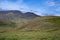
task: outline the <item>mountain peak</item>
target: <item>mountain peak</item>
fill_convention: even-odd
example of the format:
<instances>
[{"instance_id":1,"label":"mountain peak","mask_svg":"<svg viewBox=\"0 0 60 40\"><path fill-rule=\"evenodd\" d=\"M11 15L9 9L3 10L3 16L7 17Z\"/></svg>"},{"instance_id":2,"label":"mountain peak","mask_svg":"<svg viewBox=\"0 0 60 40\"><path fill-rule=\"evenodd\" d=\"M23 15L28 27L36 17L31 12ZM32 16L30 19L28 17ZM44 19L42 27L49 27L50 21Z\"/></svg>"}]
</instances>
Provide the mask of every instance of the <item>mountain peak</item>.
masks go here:
<instances>
[{"instance_id":1,"label":"mountain peak","mask_svg":"<svg viewBox=\"0 0 60 40\"><path fill-rule=\"evenodd\" d=\"M35 14L36 13L30 12L26 12L26 14L25 12L23 16L27 18L28 19L32 19L37 17L41 17L40 16Z\"/></svg>"}]
</instances>

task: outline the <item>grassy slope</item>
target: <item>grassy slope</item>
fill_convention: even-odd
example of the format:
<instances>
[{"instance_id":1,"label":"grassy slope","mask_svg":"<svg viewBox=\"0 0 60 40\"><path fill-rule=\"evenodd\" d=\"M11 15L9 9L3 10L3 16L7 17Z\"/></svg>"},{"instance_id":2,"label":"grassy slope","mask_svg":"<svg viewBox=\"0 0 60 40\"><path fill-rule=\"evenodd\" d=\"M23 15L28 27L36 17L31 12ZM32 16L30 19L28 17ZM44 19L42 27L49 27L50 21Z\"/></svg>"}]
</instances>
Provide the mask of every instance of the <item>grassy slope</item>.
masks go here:
<instances>
[{"instance_id":1,"label":"grassy slope","mask_svg":"<svg viewBox=\"0 0 60 40\"><path fill-rule=\"evenodd\" d=\"M29 23L23 23L23 26L17 29L18 28L14 28L10 27L7 29L7 26L6 28L2 27L0 30L7 30L7 31L0 32L0 40L60 40L60 17L39 17L41 18L37 18L33 20L28 22ZM22 28L24 31L21 31Z\"/></svg>"},{"instance_id":2,"label":"grassy slope","mask_svg":"<svg viewBox=\"0 0 60 40\"><path fill-rule=\"evenodd\" d=\"M28 22L28 23L23 25L20 29L22 29L25 30L23 29L28 30L38 30L43 31L54 30L60 28L60 17L56 17L52 16L54 17L50 16L52 17L40 17Z\"/></svg>"}]
</instances>

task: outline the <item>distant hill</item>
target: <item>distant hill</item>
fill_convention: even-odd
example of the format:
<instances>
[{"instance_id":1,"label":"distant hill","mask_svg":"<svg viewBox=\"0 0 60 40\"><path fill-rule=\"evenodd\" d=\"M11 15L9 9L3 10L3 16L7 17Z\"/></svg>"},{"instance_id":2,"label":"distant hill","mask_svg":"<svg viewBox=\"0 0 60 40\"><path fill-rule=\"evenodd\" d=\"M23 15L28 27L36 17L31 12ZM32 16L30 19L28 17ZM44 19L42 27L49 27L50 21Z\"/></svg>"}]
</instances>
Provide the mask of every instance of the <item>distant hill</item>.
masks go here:
<instances>
[{"instance_id":1,"label":"distant hill","mask_svg":"<svg viewBox=\"0 0 60 40\"><path fill-rule=\"evenodd\" d=\"M15 10L10 10L6 11L0 11L0 19L3 18L7 19L5 18L11 18L11 19L15 18L19 18L28 19L32 19L38 17L39 17L39 16L31 12L23 13L21 11Z\"/></svg>"},{"instance_id":2,"label":"distant hill","mask_svg":"<svg viewBox=\"0 0 60 40\"><path fill-rule=\"evenodd\" d=\"M31 12L28 12L24 13L20 11L16 10L3 10L5 11L0 11L0 25L10 25L11 22L11 24L14 23L12 24L18 23L16 24L21 23L18 25L21 25L29 20L31 20L37 17L41 17Z\"/></svg>"},{"instance_id":3,"label":"distant hill","mask_svg":"<svg viewBox=\"0 0 60 40\"><path fill-rule=\"evenodd\" d=\"M0 19L3 20L10 20L21 17L22 16L22 12L15 10L9 10L7 11L0 11Z\"/></svg>"}]
</instances>

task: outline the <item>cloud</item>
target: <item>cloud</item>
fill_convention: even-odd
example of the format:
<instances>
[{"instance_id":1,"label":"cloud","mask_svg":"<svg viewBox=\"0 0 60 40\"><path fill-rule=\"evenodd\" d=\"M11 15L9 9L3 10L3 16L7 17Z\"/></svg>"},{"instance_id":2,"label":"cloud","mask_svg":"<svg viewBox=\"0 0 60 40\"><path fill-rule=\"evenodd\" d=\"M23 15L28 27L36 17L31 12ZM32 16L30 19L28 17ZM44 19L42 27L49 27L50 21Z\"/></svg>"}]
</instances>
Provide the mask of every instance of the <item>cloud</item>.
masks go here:
<instances>
[{"instance_id":1,"label":"cloud","mask_svg":"<svg viewBox=\"0 0 60 40\"><path fill-rule=\"evenodd\" d=\"M33 12L39 15L43 15L43 11L44 12L46 11L43 9L36 8L32 8L32 11L31 10L31 9L27 4L22 1L24 0L13 0L15 1L9 0L1 0L0 3L0 8L2 8L4 10L19 10L25 12L29 12L27 11L31 12Z\"/></svg>"},{"instance_id":2,"label":"cloud","mask_svg":"<svg viewBox=\"0 0 60 40\"><path fill-rule=\"evenodd\" d=\"M30 11L29 7L22 1L24 0L14 0L16 1L8 0L3 0L1 1L0 2L0 8L2 8L4 10L18 10L26 12L26 11Z\"/></svg>"},{"instance_id":3,"label":"cloud","mask_svg":"<svg viewBox=\"0 0 60 40\"><path fill-rule=\"evenodd\" d=\"M48 11L43 8L33 8L31 12L33 12L38 15L44 16L47 12Z\"/></svg>"},{"instance_id":4,"label":"cloud","mask_svg":"<svg viewBox=\"0 0 60 40\"><path fill-rule=\"evenodd\" d=\"M49 6L55 6L56 5L54 1L48 0L50 1L46 1L46 5Z\"/></svg>"},{"instance_id":5,"label":"cloud","mask_svg":"<svg viewBox=\"0 0 60 40\"><path fill-rule=\"evenodd\" d=\"M3 10L1 9L6 10L19 10L25 12L33 12L37 14L42 16L46 15L55 15L59 16L60 14L53 14L54 12L54 11L51 12L50 10L49 12L50 8L46 8L48 9L42 7L40 8L36 6L37 7L33 6L32 8L25 3L24 4L23 0L0 0L0 10ZM50 1L46 1L46 2L42 4L49 6L47 7L59 6L54 9L54 10L58 12L60 12L60 6L56 5L57 4L53 1L49 0ZM52 12L53 12L53 13L52 13Z\"/></svg>"}]
</instances>

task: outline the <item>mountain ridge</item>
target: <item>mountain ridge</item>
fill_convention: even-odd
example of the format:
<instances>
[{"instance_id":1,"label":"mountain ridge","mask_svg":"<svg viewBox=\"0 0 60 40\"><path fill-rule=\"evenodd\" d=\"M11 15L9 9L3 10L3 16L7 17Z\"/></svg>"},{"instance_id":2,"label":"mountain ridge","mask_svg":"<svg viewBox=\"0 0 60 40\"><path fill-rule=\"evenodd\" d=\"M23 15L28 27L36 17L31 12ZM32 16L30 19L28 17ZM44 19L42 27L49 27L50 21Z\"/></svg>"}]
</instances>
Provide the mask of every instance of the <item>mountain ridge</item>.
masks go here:
<instances>
[{"instance_id":1,"label":"mountain ridge","mask_svg":"<svg viewBox=\"0 0 60 40\"><path fill-rule=\"evenodd\" d=\"M12 18L14 16L18 18L19 17L19 18L32 19L36 17L40 17L39 15L37 15L35 13L32 13L32 12L26 12L26 13L23 13L23 12L17 10L6 10L6 11L0 11L0 15L1 17L6 17L6 16L9 17L10 15L12 15ZM8 15L8 16L7 16Z\"/></svg>"}]
</instances>

